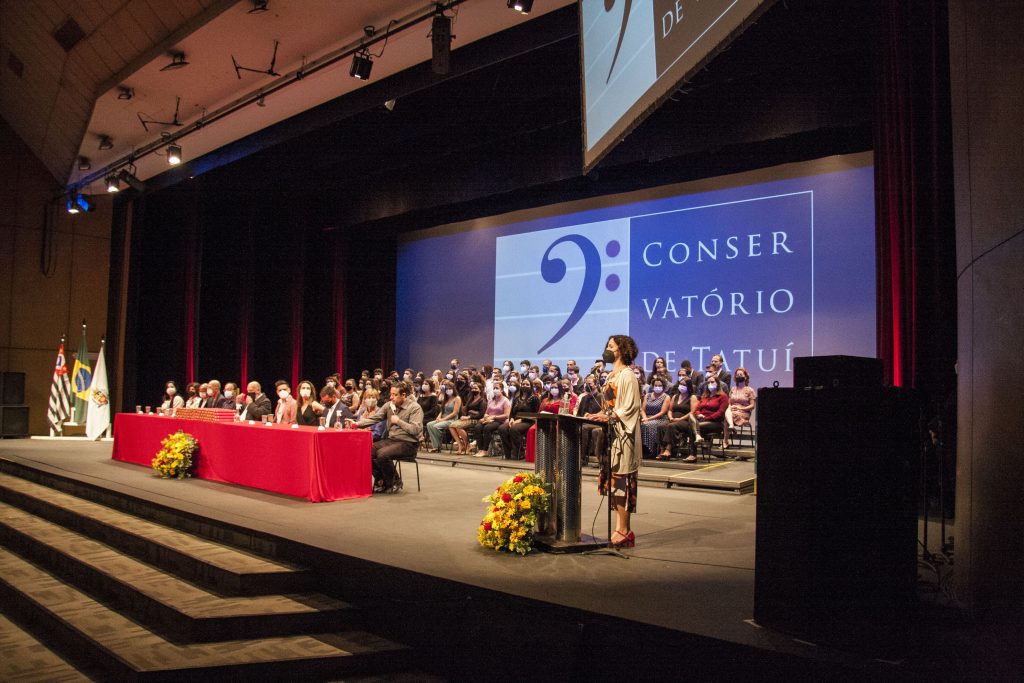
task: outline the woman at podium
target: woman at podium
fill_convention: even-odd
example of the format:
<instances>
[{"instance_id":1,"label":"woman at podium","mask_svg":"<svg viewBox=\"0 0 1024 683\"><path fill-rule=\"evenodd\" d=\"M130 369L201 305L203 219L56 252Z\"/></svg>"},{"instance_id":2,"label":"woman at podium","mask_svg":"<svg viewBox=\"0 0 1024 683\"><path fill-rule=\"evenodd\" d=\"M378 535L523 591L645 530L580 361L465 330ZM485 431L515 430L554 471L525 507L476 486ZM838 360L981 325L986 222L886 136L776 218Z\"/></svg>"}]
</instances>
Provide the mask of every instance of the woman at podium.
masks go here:
<instances>
[{"instance_id":1,"label":"woman at podium","mask_svg":"<svg viewBox=\"0 0 1024 683\"><path fill-rule=\"evenodd\" d=\"M603 356L606 366L611 365L605 389L605 411L602 417L610 423L611 429L609 449L610 468L602 467L598 490L609 495L609 502L616 514L616 528L610 541L617 547L634 547L636 538L630 527L630 515L635 510L637 489L637 474L642 455L642 445L640 437L641 407L640 385L630 367L639 352L635 342L629 335L613 335L608 341ZM610 471L610 482L606 477Z\"/></svg>"}]
</instances>

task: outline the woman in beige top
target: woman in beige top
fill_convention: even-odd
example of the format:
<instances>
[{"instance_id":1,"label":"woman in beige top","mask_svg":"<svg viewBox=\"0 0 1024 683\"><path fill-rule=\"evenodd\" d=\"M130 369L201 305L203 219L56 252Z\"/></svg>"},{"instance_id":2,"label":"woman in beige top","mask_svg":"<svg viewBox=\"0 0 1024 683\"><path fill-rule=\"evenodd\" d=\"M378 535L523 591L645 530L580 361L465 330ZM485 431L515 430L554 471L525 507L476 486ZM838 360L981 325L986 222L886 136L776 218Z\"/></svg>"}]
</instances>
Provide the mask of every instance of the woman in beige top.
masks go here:
<instances>
[{"instance_id":1,"label":"woman in beige top","mask_svg":"<svg viewBox=\"0 0 1024 683\"><path fill-rule=\"evenodd\" d=\"M603 357L606 365L611 367L605 387L606 413L600 417L611 422L610 466L611 482L606 481L603 467L599 485L601 492L609 494L609 504L616 512L616 529L611 538L612 544L618 547L634 547L636 538L630 527L630 515L636 508L637 474L642 455L642 445L640 437L641 411L640 385L630 367L638 353L635 341L627 335L615 335L609 338Z\"/></svg>"}]
</instances>

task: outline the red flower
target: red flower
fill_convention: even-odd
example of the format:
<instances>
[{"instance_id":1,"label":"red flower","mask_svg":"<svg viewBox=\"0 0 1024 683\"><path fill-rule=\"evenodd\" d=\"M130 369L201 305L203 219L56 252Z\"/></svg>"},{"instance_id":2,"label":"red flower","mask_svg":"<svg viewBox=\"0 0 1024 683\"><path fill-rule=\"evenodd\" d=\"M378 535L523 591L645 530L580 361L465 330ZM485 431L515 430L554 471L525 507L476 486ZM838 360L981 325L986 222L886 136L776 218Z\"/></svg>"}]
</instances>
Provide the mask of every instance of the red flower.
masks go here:
<instances>
[{"instance_id":1,"label":"red flower","mask_svg":"<svg viewBox=\"0 0 1024 683\"><path fill-rule=\"evenodd\" d=\"M500 509L496 506L495 505L492 509L492 512L498 512L499 510Z\"/></svg>"},{"instance_id":2,"label":"red flower","mask_svg":"<svg viewBox=\"0 0 1024 683\"><path fill-rule=\"evenodd\" d=\"M512 500L512 496L508 493L507 492L502 495L502 499L504 502L508 502Z\"/></svg>"},{"instance_id":3,"label":"red flower","mask_svg":"<svg viewBox=\"0 0 1024 683\"><path fill-rule=\"evenodd\" d=\"M483 524L484 530L489 532L492 528L492 524L490 522L486 522Z\"/></svg>"},{"instance_id":4,"label":"red flower","mask_svg":"<svg viewBox=\"0 0 1024 683\"><path fill-rule=\"evenodd\" d=\"M513 480L514 483L521 483L524 479L524 477L520 475L517 475Z\"/></svg>"}]
</instances>

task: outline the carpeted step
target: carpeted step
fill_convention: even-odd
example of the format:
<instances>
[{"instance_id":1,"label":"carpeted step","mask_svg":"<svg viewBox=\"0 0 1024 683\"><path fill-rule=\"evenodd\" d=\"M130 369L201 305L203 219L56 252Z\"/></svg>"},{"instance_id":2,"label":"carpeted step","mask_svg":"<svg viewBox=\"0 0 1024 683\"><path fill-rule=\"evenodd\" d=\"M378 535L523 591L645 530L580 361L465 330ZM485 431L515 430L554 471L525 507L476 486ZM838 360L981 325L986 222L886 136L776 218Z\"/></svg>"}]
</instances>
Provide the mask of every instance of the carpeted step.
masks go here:
<instances>
[{"instance_id":1,"label":"carpeted step","mask_svg":"<svg viewBox=\"0 0 1024 683\"><path fill-rule=\"evenodd\" d=\"M44 570L0 546L0 598L4 604L29 619L45 624L49 632L77 657L83 657L103 668L110 678L118 680L258 680L335 679L356 674L377 674L408 668L409 652L407 648L364 632L355 631L327 634L272 637L199 644L176 644L114 611Z\"/></svg>"},{"instance_id":2,"label":"carpeted step","mask_svg":"<svg viewBox=\"0 0 1024 683\"><path fill-rule=\"evenodd\" d=\"M31 634L0 613L0 681L16 681L20 683L83 683L92 680L38 640Z\"/></svg>"},{"instance_id":3,"label":"carpeted step","mask_svg":"<svg viewBox=\"0 0 1024 683\"><path fill-rule=\"evenodd\" d=\"M226 595L249 595L306 590L314 585L312 573L294 564L266 558L132 515L16 476L0 473L0 499L50 521L93 538L153 565Z\"/></svg>"},{"instance_id":4,"label":"carpeted step","mask_svg":"<svg viewBox=\"0 0 1024 683\"><path fill-rule=\"evenodd\" d=\"M204 642L229 639L241 634L254 637L316 632L328 632L355 625L360 617L358 610L348 604L317 593L223 597L119 552L112 548L5 503L0 503L0 542L102 600L106 601L175 642Z\"/></svg>"}]
</instances>

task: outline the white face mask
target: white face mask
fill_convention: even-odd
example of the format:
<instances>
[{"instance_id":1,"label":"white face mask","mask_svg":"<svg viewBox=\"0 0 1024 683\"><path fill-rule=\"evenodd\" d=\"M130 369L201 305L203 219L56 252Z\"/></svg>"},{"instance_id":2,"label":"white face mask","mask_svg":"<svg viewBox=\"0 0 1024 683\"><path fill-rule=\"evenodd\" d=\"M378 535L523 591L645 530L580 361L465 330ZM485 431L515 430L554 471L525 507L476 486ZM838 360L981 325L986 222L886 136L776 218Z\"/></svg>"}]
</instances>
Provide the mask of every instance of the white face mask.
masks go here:
<instances>
[{"instance_id":1,"label":"white face mask","mask_svg":"<svg viewBox=\"0 0 1024 683\"><path fill-rule=\"evenodd\" d=\"M233 398L234 396L234 392L230 390L228 390L224 392L224 396L229 399Z\"/></svg>"},{"instance_id":2,"label":"white face mask","mask_svg":"<svg viewBox=\"0 0 1024 683\"><path fill-rule=\"evenodd\" d=\"M170 396L174 396L176 393L176 389L172 387L168 387L165 392Z\"/></svg>"},{"instance_id":3,"label":"white face mask","mask_svg":"<svg viewBox=\"0 0 1024 683\"><path fill-rule=\"evenodd\" d=\"M553 397L558 397L560 393L559 388L555 387L550 388L550 395Z\"/></svg>"},{"instance_id":4,"label":"white face mask","mask_svg":"<svg viewBox=\"0 0 1024 683\"><path fill-rule=\"evenodd\" d=\"M290 391L286 389L283 389L278 392L279 397L283 399L289 396L290 392Z\"/></svg>"},{"instance_id":5,"label":"white face mask","mask_svg":"<svg viewBox=\"0 0 1024 683\"><path fill-rule=\"evenodd\" d=\"M308 389L304 388L300 390L300 396L304 398L309 398L312 392Z\"/></svg>"},{"instance_id":6,"label":"white face mask","mask_svg":"<svg viewBox=\"0 0 1024 683\"><path fill-rule=\"evenodd\" d=\"M452 395L453 397L454 391L451 389L447 389L445 392L447 396L451 397Z\"/></svg>"},{"instance_id":7,"label":"white face mask","mask_svg":"<svg viewBox=\"0 0 1024 683\"><path fill-rule=\"evenodd\" d=\"M208 396L208 392L204 391L200 391L198 395L202 398L206 398Z\"/></svg>"},{"instance_id":8,"label":"white face mask","mask_svg":"<svg viewBox=\"0 0 1024 683\"><path fill-rule=\"evenodd\" d=\"M377 402L376 399L368 399L364 402L366 406L366 407L371 408L375 407Z\"/></svg>"},{"instance_id":9,"label":"white face mask","mask_svg":"<svg viewBox=\"0 0 1024 683\"><path fill-rule=\"evenodd\" d=\"M421 390L425 393L429 391L429 385L425 383L421 386Z\"/></svg>"},{"instance_id":10,"label":"white face mask","mask_svg":"<svg viewBox=\"0 0 1024 683\"><path fill-rule=\"evenodd\" d=\"M660 395L663 391L663 387L659 386L655 386L654 388L653 386L653 393L656 395Z\"/></svg>"}]
</instances>

